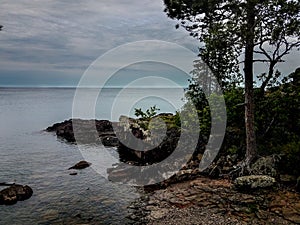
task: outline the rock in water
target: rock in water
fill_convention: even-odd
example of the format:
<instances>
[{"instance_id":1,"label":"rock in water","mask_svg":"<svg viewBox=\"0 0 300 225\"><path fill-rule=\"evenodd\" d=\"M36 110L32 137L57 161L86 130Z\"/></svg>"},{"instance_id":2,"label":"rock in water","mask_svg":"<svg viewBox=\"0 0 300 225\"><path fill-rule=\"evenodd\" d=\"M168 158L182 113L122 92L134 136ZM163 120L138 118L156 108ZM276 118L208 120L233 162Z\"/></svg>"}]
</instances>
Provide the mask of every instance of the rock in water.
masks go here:
<instances>
[{"instance_id":1,"label":"rock in water","mask_svg":"<svg viewBox=\"0 0 300 225\"><path fill-rule=\"evenodd\" d=\"M263 175L251 175L249 176L245 176L239 177L234 180L234 184L237 189L244 190L255 189L260 188L264 188L273 186L276 182L274 178L269 176Z\"/></svg>"},{"instance_id":2,"label":"rock in water","mask_svg":"<svg viewBox=\"0 0 300 225\"><path fill-rule=\"evenodd\" d=\"M69 175L74 176L78 174L77 172L72 172L74 173L70 173Z\"/></svg>"},{"instance_id":3,"label":"rock in water","mask_svg":"<svg viewBox=\"0 0 300 225\"><path fill-rule=\"evenodd\" d=\"M33 192L31 188L29 186L25 185L26 186L15 184L11 186L0 191L0 205L10 205L14 204L18 201L22 201L28 199L32 196Z\"/></svg>"},{"instance_id":4,"label":"rock in water","mask_svg":"<svg viewBox=\"0 0 300 225\"><path fill-rule=\"evenodd\" d=\"M73 166L69 168L69 170L72 169L84 169L90 166L92 164L86 161L81 161L79 162Z\"/></svg>"}]
</instances>

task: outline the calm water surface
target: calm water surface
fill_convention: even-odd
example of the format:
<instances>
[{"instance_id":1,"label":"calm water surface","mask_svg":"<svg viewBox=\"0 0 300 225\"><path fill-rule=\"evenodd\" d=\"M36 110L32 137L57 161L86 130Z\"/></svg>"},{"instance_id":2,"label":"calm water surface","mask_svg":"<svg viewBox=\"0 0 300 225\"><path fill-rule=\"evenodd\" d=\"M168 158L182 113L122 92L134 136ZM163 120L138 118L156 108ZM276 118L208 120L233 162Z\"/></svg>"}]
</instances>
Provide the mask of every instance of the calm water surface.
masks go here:
<instances>
[{"instance_id":1,"label":"calm water surface","mask_svg":"<svg viewBox=\"0 0 300 225\"><path fill-rule=\"evenodd\" d=\"M0 182L14 182L31 186L35 194L29 199L11 206L0 206L0 224L12 224L16 225L37 224L118 224L126 222L127 206L140 196L135 188L110 182L98 174L91 168L79 171L77 176L70 176L67 168L83 159L76 145L68 144L57 139L54 134L42 131L48 126L72 117L72 105L75 89L26 89L0 88ZM145 98L134 106L149 108L155 104L164 112L174 112L177 105L181 103L176 90L165 90L161 89L153 91L156 96L165 95L174 99L175 104L170 104L155 97ZM105 89L96 107L96 118L101 119L109 119L111 106L118 93L118 89ZM132 96L137 96L145 91L140 89L132 89L130 92L120 97L125 109L128 105ZM102 145L97 148L101 153ZM129 110L133 115L133 110Z\"/></svg>"}]
</instances>

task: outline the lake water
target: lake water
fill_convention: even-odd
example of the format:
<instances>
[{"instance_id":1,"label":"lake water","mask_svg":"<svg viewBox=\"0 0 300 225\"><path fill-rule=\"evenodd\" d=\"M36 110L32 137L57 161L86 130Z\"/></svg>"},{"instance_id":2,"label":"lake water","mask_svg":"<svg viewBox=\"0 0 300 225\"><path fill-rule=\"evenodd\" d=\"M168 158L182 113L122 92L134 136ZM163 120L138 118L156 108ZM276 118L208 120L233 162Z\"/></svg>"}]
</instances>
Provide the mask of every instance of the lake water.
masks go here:
<instances>
[{"instance_id":1,"label":"lake water","mask_svg":"<svg viewBox=\"0 0 300 225\"><path fill-rule=\"evenodd\" d=\"M24 225L29 224L122 224L126 223L127 206L140 195L135 188L121 184L113 183L108 181L93 170L91 167L78 172L78 176L70 176L67 168L83 159L81 154L76 145L69 144L56 138L55 134L42 131L54 123L59 122L72 117L72 107L75 89L49 88L32 89L28 88L0 88L0 182L13 182L30 185L35 193L30 199L11 206L0 206L0 224ZM174 112L182 103L180 98L182 94L181 90L169 89L131 89L122 93L120 89L103 89L99 96L95 109L95 117L99 119L110 119L126 113L133 115L135 107L149 108L150 106L157 105L161 112ZM83 109L89 106L84 96L80 96ZM99 90L91 89L86 91L86 96ZM102 145L96 149L101 152ZM110 111L114 111L113 116ZM113 104L115 108L112 110Z\"/></svg>"}]
</instances>

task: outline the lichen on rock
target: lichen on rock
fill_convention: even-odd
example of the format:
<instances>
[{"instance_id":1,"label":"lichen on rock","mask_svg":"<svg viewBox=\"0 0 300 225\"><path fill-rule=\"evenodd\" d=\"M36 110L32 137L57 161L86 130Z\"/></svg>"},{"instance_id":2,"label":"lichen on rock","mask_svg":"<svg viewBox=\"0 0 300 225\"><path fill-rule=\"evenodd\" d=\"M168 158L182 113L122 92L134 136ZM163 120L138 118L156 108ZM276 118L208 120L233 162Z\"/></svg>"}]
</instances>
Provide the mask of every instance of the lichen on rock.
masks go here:
<instances>
[{"instance_id":1,"label":"lichen on rock","mask_svg":"<svg viewBox=\"0 0 300 225\"><path fill-rule=\"evenodd\" d=\"M277 165L280 160L281 160L281 156L279 155L274 154L269 156L259 158L256 162L255 161L251 167L251 174L256 175L267 175L272 177L276 177L278 176Z\"/></svg>"},{"instance_id":2,"label":"lichen on rock","mask_svg":"<svg viewBox=\"0 0 300 225\"><path fill-rule=\"evenodd\" d=\"M276 182L274 178L266 175L252 175L248 176L245 176L239 177L234 180L234 184L237 189L248 190L246 189L251 189L264 188L273 186Z\"/></svg>"}]
</instances>

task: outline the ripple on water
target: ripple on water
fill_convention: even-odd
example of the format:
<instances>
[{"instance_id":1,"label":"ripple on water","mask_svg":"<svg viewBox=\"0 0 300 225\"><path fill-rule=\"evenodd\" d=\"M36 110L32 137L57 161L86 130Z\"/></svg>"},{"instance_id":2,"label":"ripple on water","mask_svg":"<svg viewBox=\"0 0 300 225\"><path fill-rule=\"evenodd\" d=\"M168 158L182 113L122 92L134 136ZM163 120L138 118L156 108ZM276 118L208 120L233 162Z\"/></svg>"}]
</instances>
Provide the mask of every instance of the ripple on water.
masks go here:
<instances>
[{"instance_id":1,"label":"ripple on water","mask_svg":"<svg viewBox=\"0 0 300 225\"><path fill-rule=\"evenodd\" d=\"M90 168L78 172L78 176L70 176L68 168L83 159L76 145L71 145L57 139L55 135L40 131L52 124L72 117L72 105L75 89L0 89L0 182L14 182L29 185L33 190L33 196L29 199L11 206L0 206L0 224L28 225L37 224L114 224L123 223L127 213L125 209L138 195L134 188L109 182L96 173ZM112 102L110 98L108 102Z\"/></svg>"}]
</instances>

